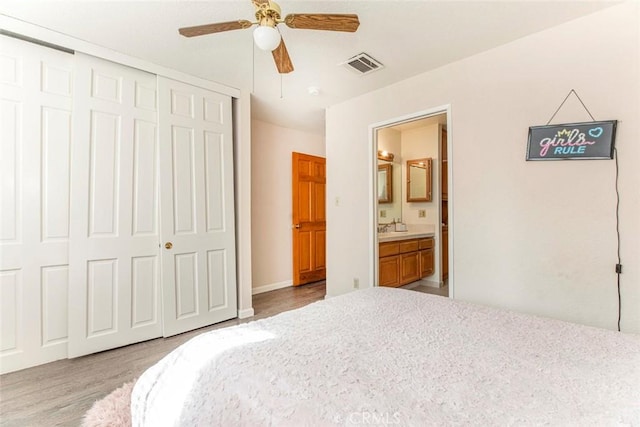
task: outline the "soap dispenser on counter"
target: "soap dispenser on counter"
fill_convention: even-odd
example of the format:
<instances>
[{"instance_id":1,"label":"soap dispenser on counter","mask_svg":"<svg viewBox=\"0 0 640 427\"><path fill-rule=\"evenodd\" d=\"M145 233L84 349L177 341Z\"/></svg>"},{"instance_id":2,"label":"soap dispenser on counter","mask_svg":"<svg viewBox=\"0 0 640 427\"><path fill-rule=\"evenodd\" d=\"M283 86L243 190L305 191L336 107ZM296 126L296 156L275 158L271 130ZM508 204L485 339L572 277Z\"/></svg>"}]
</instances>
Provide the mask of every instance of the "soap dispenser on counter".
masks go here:
<instances>
[{"instance_id":1,"label":"soap dispenser on counter","mask_svg":"<svg viewBox=\"0 0 640 427\"><path fill-rule=\"evenodd\" d=\"M407 231L407 225L401 222L399 218L397 222L395 222L395 230L396 232L400 232Z\"/></svg>"}]
</instances>

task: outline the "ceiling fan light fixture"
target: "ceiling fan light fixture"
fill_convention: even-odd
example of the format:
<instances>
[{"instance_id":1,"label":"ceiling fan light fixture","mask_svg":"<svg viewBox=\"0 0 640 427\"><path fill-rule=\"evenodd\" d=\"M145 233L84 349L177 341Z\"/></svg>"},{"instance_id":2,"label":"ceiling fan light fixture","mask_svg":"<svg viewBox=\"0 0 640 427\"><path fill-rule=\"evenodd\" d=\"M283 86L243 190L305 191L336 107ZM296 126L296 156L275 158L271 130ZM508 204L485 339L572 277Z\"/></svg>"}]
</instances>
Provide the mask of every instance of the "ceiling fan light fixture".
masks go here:
<instances>
[{"instance_id":1,"label":"ceiling fan light fixture","mask_svg":"<svg viewBox=\"0 0 640 427\"><path fill-rule=\"evenodd\" d=\"M179 34L185 37L191 37L249 28L258 23L258 27L253 32L254 43L259 49L272 52L273 59L279 74L287 74L294 70L286 45L277 28L278 24L284 24L288 27L294 29L322 30L344 32L355 32L360 24L358 16L354 14L299 13L286 15L284 20L281 19L281 9L275 0L251 0L255 10L255 22L243 19L179 28Z\"/></svg>"},{"instance_id":2,"label":"ceiling fan light fixture","mask_svg":"<svg viewBox=\"0 0 640 427\"><path fill-rule=\"evenodd\" d=\"M254 42L259 49L266 51L272 51L276 49L279 45L281 40L281 36L279 32L276 28L269 26L265 26L261 25L256 28L253 33Z\"/></svg>"}]
</instances>

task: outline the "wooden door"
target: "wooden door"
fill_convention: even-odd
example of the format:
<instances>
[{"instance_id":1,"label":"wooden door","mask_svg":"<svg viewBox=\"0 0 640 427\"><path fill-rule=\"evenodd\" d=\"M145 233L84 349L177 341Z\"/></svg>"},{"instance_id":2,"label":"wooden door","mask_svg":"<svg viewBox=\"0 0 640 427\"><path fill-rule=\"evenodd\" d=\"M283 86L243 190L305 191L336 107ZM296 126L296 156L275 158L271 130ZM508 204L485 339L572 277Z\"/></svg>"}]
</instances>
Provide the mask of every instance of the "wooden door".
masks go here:
<instances>
[{"instance_id":1,"label":"wooden door","mask_svg":"<svg viewBox=\"0 0 640 427\"><path fill-rule=\"evenodd\" d=\"M447 131L442 128L441 131L441 151L440 149L441 161L441 235L440 244L441 266L441 280L444 281L448 278L449 265L448 242L448 182L448 145Z\"/></svg>"},{"instance_id":2,"label":"wooden door","mask_svg":"<svg viewBox=\"0 0 640 427\"><path fill-rule=\"evenodd\" d=\"M0 35L1 72L0 79L0 374L52 361L66 357L68 336L67 303L69 280L68 264L70 179L69 174L72 131L73 55L27 42Z\"/></svg>"},{"instance_id":3,"label":"wooden door","mask_svg":"<svg viewBox=\"0 0 640 427\"><path fill-rule=\"evenodd\" d=\"M448 162L447 160L443 160L441 164L441 199L443 203L448 201Z\"/></svg>"},{"instance_id":4,"label":"wooden door","mask_svg":"<svg viewBox=\"0 0 640 427\"><path fill-rule=\"evenodd\" d=\"M161 207L163 318L163 335L169 336L226 320L237 316L233 147L231 97L159 76L160 169Z\"/></svg>"},{"instance_id":5,"label":"wooden door","mask_svg":"<svg viewBox=\"0 0 640 427\"><path fill-rule=\"evenodd\" d=\"M292 199L293 237L293 285L295 286L326 279L325 253L326 227L325 206L326 164L325 158L298 153L292 153Z\"/></svg>"},{"instance_id":6,"label":"wooden door","mask_svg":"<svg viewBox=\"0 0 640 427\"><path fill-rule=\"evenodd\" d=\"M159 264L157 102L155 75L83 54L77 53L75 57L74 140L71 193L73 201L71 211L69 323L69 356L74 357L142 341L161 336L161 306Z\"/></svg>"},{"instance_id":7,"label":"wooden door","mask_svg":"<svg viewBox=\"0 0 640 427\"><path fill-rule=\"evenodd\" d=\"M442 272L443 280L448 278L449 266L449 247L448 230L448 226L443 226L442 229Z\"/></svg>"}]
</instances>

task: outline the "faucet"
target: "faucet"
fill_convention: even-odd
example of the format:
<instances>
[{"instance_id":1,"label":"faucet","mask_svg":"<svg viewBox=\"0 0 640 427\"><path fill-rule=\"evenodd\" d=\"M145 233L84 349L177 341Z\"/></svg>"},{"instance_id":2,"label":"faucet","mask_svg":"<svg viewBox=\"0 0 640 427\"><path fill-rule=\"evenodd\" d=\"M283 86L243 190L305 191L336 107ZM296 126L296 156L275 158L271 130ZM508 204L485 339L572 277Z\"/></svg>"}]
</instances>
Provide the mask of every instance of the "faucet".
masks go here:
<instances>
[{"instance_id":1,"label":"faucet","mask_svg":"<svg viewBox=\"0 0 640 427\"><path fill-rule=\"evenodd\" d=\"M393 225L393 223L390 223L386 224L378 224L378 233L384 233L388 232L391 225Z\"/></svg>"}]
</instances>

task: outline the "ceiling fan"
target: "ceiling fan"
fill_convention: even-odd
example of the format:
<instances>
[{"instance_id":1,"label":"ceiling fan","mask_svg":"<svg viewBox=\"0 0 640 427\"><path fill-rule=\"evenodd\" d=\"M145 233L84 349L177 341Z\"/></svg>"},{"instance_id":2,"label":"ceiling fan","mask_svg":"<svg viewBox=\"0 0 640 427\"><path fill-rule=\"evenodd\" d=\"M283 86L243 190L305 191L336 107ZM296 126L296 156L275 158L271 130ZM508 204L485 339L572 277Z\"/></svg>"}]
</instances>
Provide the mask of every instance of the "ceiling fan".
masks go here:
<instances>
[{"instance_id":1,"label":"ceiling fan","mask_svg":"<svg viewBox=\"0 0 640 427\"><path fill-rule=\"evenodd\" d=\"M293 66L286 47L276 26L282 23L293 29L307 29L349 32L355 32L360 25L358 16L354 14L289 14L281 21L281 8L275 1L265 0L251 0L256 10L255 15L258 22L251 22L247 20L240 20L208 24L190 27L180 28L179 33L186 37L191 37L233 30L249 28L254 25L258 25L253 34L256 45L262 50L271 51L279 73L284 74L293 71Z\"/></svg>"}]
</instances>

